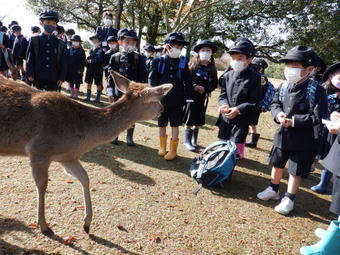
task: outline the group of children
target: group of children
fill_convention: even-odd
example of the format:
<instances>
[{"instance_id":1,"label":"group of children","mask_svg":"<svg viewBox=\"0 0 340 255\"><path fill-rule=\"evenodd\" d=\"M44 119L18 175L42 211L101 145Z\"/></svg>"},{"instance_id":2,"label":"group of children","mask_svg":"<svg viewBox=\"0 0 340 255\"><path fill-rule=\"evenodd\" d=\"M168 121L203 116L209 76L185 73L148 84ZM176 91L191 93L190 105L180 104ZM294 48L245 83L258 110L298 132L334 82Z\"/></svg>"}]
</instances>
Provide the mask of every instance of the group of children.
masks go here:
<instances>
[{"instance_id":1,"label":"group of children","mask_svg":"<svg viewBox=\"0 0 340 255\"><path fill-rule=\"evenodd\" d=\"M320 183L312 188L315 192L324 193L330 180L334 176L333 200L331 210L340 215L340 194L339 167L334 163L340 139L337 133L340 126L340 64L336 63L325 70L325 65L320 58L309 46L297 46L287 52L286 56L281 60L285 65L284 73L286 80L277 90L271 91L272 86L263 72L269 66L263 58L255 58L256 52L255 46L248 38L239 37L229 49L230 66L218 80L214 54L219 49L211 40L200 40L193 49L197 53L189 62L182 54L183 48L189 44L182 32L173 32L167 35L164 41L164 47L148 45L144 48L145 56L137 52L138 36L134 30L124 29L118 31L112 27L113 15L105 12L103 23L90 38L92 45L87 57L83 48L81 38L71 30L65 31L61 29L55 33L59 19L57 12L47 11L39 15L40 23L44 31L31 37L29 43L21 34L21 27L15 23L11 25L12 40L4 32L0 32L0 49L12 49L15 66L21 71L20 75L39 89L50 91L57 91L65 80L69 84L71 97L78 98L80 85L86 67L85 82L88 86L85 101L91 101L91 87L94 82L97 88L95 102L100 102L103 86L103 75L105 74L107 85L106 93L111 104L122 96L109 73L112 69L134 82L149 83L152 87L168 83L173 84L173 89L160 101L165 108L158 119L160 147L157 154L167 160L173 160L177 155L177 149L179 142L179 126L184 125L184 147L190 151L196 151L199 128L205 125L205 116L210 94L220 85L221 91L218 100L219 105L218 138L222 140L232 140L237 144L238 158L243 159L245 146L256 147L260 136L257 132L256 127L261 112L265 110L264 101L267 100L267 111L270 107L274 122L278 124L268 162L272 166L271 181L268 187L256 196L262 200L280 200L279 187L287 161L289 177L287 191L275 209L279 213L286 215L293 211L295 198L302 179L308 176L316 159L323 159L325 169L322 173ZM127 144L133 146L134 125L127 130ZM167 151L168 137L166 127L170 124L171 130L170 147ZM8 61L0 61L0 73L8 68ZM250 130L251 142L246 144L246 137ZM0 57L5 58L6 54L2 50ZM118 145L118 137L111 142ZM38 32L35 26L31 32ZM330 159L330 149L334 158ZM26 71L23 63L26 58ZM61 37L65 32L67 37Z\"/></svg>"}]
</instances>

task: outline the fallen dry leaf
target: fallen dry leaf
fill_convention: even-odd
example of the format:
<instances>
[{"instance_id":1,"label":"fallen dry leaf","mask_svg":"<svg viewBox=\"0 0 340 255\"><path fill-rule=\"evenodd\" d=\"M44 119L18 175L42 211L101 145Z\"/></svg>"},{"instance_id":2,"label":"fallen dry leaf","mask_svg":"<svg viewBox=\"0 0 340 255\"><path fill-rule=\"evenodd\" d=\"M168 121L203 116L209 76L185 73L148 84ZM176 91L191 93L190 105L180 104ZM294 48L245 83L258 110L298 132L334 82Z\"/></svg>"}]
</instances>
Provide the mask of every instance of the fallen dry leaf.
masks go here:
<instances>
[{"instance_id":1,"label":"fallen dry leaf","mask_svg":"<svg viewBox=\"0 0 340 255\"><path fill-rule=\"evenodd\" d=\"M28 225L29 228L34 229L38 227L38 225L34 223L32 223Z\"/></svg>"},{"instance_id":2,"label":"fallen dry leaf","mask_svg":"<svg viewBox=\"0 0 340 255\"><path fill-rule=\"evenodd\" d=\"M73 243L77 240L75 236L67 236L63 238L63 241L65 245L69 245Z\"/></svg>"}]
</instances>

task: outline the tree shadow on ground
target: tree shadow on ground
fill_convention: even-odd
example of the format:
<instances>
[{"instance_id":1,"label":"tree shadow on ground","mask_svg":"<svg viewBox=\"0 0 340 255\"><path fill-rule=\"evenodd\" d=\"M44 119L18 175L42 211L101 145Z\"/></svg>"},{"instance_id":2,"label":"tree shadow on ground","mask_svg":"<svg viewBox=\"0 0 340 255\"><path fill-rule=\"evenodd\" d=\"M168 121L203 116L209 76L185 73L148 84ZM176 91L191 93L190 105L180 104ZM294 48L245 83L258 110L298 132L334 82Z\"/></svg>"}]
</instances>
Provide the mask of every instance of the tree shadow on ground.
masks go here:
<instances>
[{"instance_id":1,"label":"tree shadow on ground","mask_svg":"<svg viewBox=\"0 0 340 255\"><path fill-rule=\"evenodd\" d=\"M268 186L270 181L269 176L267 178L242 171L239 171L237 166L233 173L231 181L221 188L210 188L211 192L215 195L224 197L244 200L250 202L261 204L261 205L274 208L279 202L277 201L264 201L260 200L256 197L257 193L263 190ZM330 202L310 192L300 189L296 199L295 208L290 217L297 217L310 218L313 220L327 224L332 218L329 208ZM239 164L239 166L252 171L256 170L262 174L270 175L270 166L261 163L250 159L243 159ZM287 185L285 183L281 183L280 187L281 197L287 189ZM302 183L301 187L310 187L311 181L307 179ZM284 178L286 181L289 175L285 171Z\"/></svg>"}]
</instances>

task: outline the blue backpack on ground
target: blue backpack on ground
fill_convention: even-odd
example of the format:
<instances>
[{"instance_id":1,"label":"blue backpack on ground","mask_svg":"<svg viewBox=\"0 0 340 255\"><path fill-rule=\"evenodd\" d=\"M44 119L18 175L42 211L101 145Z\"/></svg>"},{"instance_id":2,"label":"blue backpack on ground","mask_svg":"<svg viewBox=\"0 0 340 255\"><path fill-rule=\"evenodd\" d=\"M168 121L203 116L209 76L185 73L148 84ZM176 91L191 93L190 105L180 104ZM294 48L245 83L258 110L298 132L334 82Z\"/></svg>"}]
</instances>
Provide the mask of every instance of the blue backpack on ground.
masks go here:
<instances>
[{"instance_id":1,"label":"blue backpack on ground","mask_svg":"<svg viewBox=\"0 0 340 255\"><path fill-rule=\"evenodd\" d=\"M197 194L201 189L203 187L212 187L221 184L231 178L232 173L236 165L236 156L237 148L234 142L230 141L218 141L210 145L194 159L190 166L190 175L198 182L199 186L194 190L193 194L197 195Z\"/></svg>"},{"instance_id":2,"label":"blue backpack on ground","mask_svg":"<svg viewBox=\"0 0 340 255\"><path fill-rule=\"evenodd\" d=\"M180 58L179 65L179 69L178 76L179 81L182 81L182 71L185 67L187 61L186 57L182 56ZM158 66L158 71L160 74L164 74L165 68L165 56L161 56L157 59L159 59Z\"/></svg>"},{"instance_id":3,"label":"blue backpack on ground","mask_svg":"<svg viewBox=\"0 0 340 255\"><path fill-rule=\"evenodd\" d=\"M260 107L262 112L265 112L270 110L270 105L275 95L276 91L276 90L274 86L271 82L267 81L267 87L264 98L263 99L260 103Z\"/></svg>"}]
</instances>

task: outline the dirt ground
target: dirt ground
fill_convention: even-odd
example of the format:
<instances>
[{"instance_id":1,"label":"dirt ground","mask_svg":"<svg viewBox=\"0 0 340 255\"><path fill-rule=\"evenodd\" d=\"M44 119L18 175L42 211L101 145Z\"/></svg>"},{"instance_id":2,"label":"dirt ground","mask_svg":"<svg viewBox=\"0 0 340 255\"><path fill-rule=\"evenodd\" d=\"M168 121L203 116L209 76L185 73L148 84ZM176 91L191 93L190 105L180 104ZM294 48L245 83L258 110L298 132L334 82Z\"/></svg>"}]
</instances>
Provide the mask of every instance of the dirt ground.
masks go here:
<instances>
[{"instance_id":1,"label":"dirt ground","mask_svg":"<svg viewBox=\"0 0 340 255\"><path fill-rule=\"evenodd\" d=\"M76 180L65 174L59 164L53 163L49 170L50 175L46 204L47 221L56 234L54 238L48 238L42 235L36 225L36 194L28 159L23 157L0 157L0 254L99 254L130 254L192 255L252 254L267 255L282 254L298 254L301 246L314 243L317 239L312 232L318 227L326 228L334 216L329 213L330 195L316 195L308 188L317 182L320 174L320 167L305 180L296 199L296 208L290 217L278 215L273 209L277 202L264 202L257 199L256 194L268 185L270 178L270 168L267 161L275 126L270 113L264 113L261 118L258 128L261 134L257 149L246 149L246 158L238 163L232 177L232 181L223 188L209 190L204 188L197 196L191 194L197 183L189 177L188 166L197 153L187 152L180 143L178 152L179 156L175 161L168 162L157 156L158 142L158 130L156 120L136 124L135 147L128 147L125 143L125 133L120 135L120 144L116 146L108 144L97 147L83 156L81 160L90 177L94 217L89 236L82 229L84 211L81 186ZM217 102L218 90L211 98L207 114L207 124L199 133L199 144L204 147L217 140ZM287 174L279 190L285 193Z\"/></svg>"}]
</instances>

